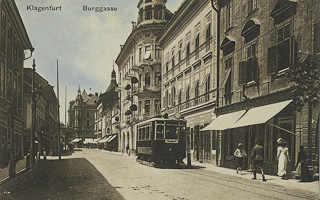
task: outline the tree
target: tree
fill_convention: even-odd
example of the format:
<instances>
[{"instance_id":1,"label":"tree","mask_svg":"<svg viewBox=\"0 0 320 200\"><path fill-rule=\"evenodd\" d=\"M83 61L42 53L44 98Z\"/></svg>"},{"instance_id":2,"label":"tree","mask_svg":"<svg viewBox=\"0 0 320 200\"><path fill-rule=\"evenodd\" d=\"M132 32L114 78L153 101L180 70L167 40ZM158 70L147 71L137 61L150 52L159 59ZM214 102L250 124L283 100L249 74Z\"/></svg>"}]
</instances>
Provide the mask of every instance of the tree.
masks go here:
<instances>
[{"instance_id":1,"label":"tree","mask_svg":"<svg viewBox=\"0 0 320 200\"><path fill-rule=\"evenodd\" d=\"M300 112L305 104L309 105L308 106L308 150L309 164L311 164L312 158L312 132L311 134L312 128L312 112L315 107L319 106L320 94L320 82L319 78L320 62L320 55L319 54L315 55L307 55L299 62L292 68L290 68L288 75L291 82L296 83L292 86L293 96L293 103L296 109ZM317 127L319 124L319 117L317 117L318 121L317 122Z\"/></svg>"}]
</instances>

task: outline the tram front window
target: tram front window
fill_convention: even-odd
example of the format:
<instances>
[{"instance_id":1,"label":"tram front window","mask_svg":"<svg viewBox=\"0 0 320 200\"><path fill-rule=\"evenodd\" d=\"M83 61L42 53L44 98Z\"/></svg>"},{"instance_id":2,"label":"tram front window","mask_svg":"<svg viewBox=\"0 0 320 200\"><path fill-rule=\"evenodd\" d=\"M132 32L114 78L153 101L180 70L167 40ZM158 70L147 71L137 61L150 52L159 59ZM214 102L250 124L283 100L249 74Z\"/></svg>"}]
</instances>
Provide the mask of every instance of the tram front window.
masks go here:
<instances>
[{"instance_id":1,"label":"tram front window","mask_svg":"<svg viewBox=\"0 0 320 200\"><path fill-rule=\"evenodd\" d=\"M165 138L168 139L178 139L178 136L179 130L177 126L169 125L167 126L166 127L166 131Z\"/></svg>"},{"instance_id":2,"label":"tram front window","mask_svg":"<svg viewBox=\"0 0 320 200\"><path fill-rule=\"evenodd\" d=\"M162 125L157 125L156 139L164 139L164 126Z\"/></svg>"}]
</instances>

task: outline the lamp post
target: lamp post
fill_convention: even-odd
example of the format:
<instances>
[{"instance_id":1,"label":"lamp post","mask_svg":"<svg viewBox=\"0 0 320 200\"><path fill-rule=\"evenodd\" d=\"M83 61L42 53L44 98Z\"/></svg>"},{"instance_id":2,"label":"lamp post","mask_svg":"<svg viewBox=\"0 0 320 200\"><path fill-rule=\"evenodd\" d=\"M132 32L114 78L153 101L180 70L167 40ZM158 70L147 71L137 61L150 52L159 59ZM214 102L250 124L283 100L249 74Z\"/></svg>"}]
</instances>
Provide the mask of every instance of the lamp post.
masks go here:
<instances>
[{"instance_id":1,"label":"lamp post","mask_svg":"<svg viewBox=\"0 0 320 200\"><path fill-rule=\"evenodd\" d=\"M36 111L35 88L35 69L36 65L35 63L35 59L33 59L33 63L32 68L33 66L32 77L32 125L30 141L30 166L31 168L34 166L35 160L35 133L36 121L35 123L36 117Z\"/></svg>"}]
</instances>

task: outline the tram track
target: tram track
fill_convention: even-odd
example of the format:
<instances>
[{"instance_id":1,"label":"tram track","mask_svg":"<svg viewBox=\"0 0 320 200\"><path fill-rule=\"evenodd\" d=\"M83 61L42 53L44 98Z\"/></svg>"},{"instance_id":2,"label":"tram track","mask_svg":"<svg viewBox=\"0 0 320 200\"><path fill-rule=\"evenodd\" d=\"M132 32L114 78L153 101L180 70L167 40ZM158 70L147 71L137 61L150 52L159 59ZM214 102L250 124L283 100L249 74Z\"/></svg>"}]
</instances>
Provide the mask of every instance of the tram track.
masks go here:
<instances>
[{"instance_id":1,"label":"tram track","mask_svg":"<svg viewBox=\"0 0 320 200\"><path fill-rule=\"evenodd\" d=\"M310 194L311 195L300 195L296 194L298 190L288 189L281 186L266 183L262 183L257 182L247 183L244 179L236 177L226 175L223 177L219 177L222 176L217 174L219 173L213 172L206 171L199 169L200 170L194 169L182 169L177 173L181 172L186 174L190 177L193 177L209 183L212 183L235 189L252 193L265 197L272 199L278 199L280 200L284 198L279 198L276 196L283 195L287 195L289 199L307 199L314 200L314 195ZM292 192L283 192L288 190ZM230 177L227 180L226 177ZM211 174L215 173L215 175ZM254 183L254 189L253 185ZM274 195L269 195L272 194Z\"/></svg>"}]
</instances>

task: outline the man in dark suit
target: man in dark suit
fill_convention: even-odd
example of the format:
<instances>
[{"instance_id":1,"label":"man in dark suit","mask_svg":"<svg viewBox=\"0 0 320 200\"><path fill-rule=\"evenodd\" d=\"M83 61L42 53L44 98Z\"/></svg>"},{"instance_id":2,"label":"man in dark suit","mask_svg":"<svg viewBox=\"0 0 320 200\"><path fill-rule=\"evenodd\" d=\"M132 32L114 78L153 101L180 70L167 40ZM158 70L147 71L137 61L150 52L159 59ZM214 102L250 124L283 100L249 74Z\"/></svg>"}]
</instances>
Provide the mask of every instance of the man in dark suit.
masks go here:
<instances>
[{"instance_id":1,"label":"man in dark suit","mask_svg":"<svg viewBox=\"0 0 320 200\"><path fill-rule=\"evenodd\" d=\"M251 157L253 164L253 172L254 176L253 180L256 180L256 174L257 168L261 168L260 169L262 175L263 181L266 181L264 174L263 168L264 156L264 151L263 147L259 144L259 140L256 139L255 141L255 145L253 149L252 150Z\"/></svg>"}]
</instances>

